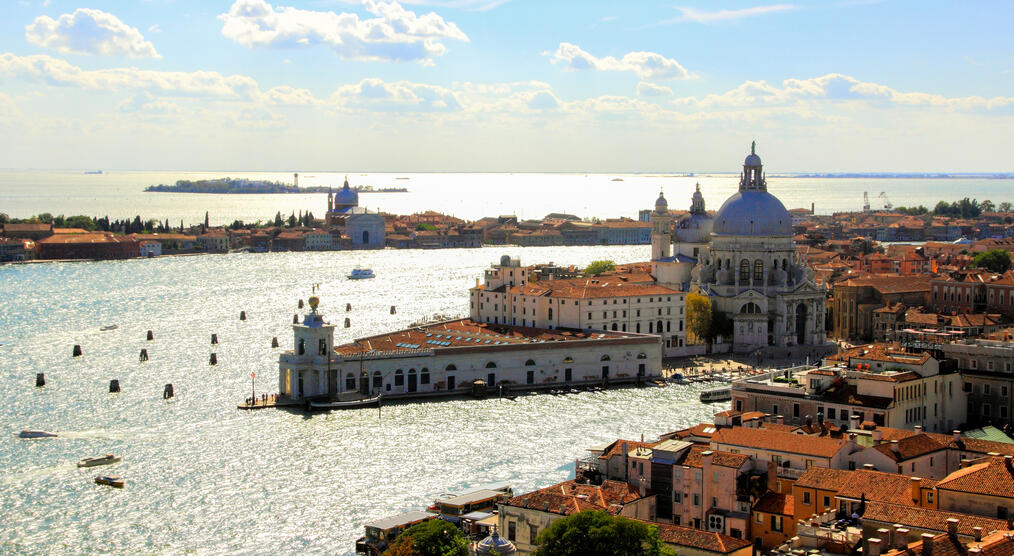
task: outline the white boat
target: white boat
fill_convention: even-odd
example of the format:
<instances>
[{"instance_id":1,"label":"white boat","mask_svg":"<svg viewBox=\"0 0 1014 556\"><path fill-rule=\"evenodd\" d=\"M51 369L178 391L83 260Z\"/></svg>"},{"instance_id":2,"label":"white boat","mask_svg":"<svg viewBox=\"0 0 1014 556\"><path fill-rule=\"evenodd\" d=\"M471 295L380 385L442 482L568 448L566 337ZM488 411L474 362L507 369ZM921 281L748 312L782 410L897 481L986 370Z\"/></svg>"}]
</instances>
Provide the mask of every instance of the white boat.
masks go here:
<instances>
[{"instance_id":1,"label":"white boat","mask_svg":"<svg viewBox=\"0 0 1014 556\"><path fill-rule=\"evenodd\" d=\"M348 278L354 280L363 279L367 279L375 277L373 270L368 268L355 268L348 276Z\"/></svg>"},{"instance_id":2,"label":"white boat","mask_svg":"<svg viewBox=\"0 0 1014 556\"><path fill-rule=\"evenodd\" d=\"M55 433L45 431L35 430L22 430L19 434L19 438L47 438L56 437L59 436Z\"/></svg>"},{"instance_id":3,"label":"white boat","mask_svg":"<svg viewBox=\"0 0 1014 556\"><path fill-rule=\"evenodd\" d=\"M103 456L83 459L77 463L77 467L89 467L113 464L121 461L121 458L112 454L107 454Z\"/></svg>"},{"instance_id":4,"label":"white boat","mask_svg":"<svg viewBox=\"0 0 1014 556\"><path fill-rule=\"evenodd\" d=\"M382 395L378 395L370 398L361 398L327 401L329 400L311 401L307 403L307 409L321 411L337 409L352 409L370 407L374 407L379 405Z\"/></svg>"},{"instance_id":5,"label":"white boat","mask_svg":"<svg viewBox=\"0 0 1014 556\"><path fill-rule=\"evenodd\" d=\"M713 403L727 401L731 401L731 387L725 387L723 388L717 388L704 391L701 392L699 398L702 403Z\"/></svg>"},{"instance_id":6,"label":"white boat","mask_svg":"<svg viewBox=\"0 0 1014 556\"><path fill-rule=\"evenodd\" d=\"M112 325L108 325L100 327L100 331L106 331L118 329L118 325L114 324Z\"/></svg>"}]
</instances>

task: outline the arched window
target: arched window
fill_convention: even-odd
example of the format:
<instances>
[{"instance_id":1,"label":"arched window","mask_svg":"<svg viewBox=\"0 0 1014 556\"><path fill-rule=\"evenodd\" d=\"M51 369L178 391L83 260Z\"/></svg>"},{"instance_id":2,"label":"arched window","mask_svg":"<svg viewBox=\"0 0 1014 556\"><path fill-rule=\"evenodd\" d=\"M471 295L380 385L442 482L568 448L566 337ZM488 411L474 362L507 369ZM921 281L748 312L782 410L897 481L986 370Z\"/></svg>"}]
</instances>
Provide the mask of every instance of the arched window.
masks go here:
<instances>
[{"instance_id":1,"label":"arched window","mask_svg":"<svg viewBox=\"0 0 1014 556\"><path fill-rule=\"evenodd\" d=\"M787 260L788 259L784 258L782 260L782 269L783 271L787 270Z\"/></svg>"},{"instance_id":2,"label":"arched window","mask_svg":"<svg viewBox=\"0 0 1014 556\"><path fill-rule=\"evenodd\" d=\"M761 282L763 279L763 273L764 267L762 259L757 259L754 263L754 276L753 278L755 282Z\"/></svg>"},{"instance_id":3,"label":"arched window","mask_svg":"<svg viewBox=\"0 0 1014 556\"><path fill-rule=\"evenodd\" d=\"M430 384L430 374L428 368L423 367L420 372L420 384Z\"/></svg>"},{"instance_id":4,"label":"arched window","mask_svg":"<svg viewBox=\"0 0 1014 556\"><path fill-rule=\"evenodd\" d=\"M649 321L648 325L649 329L648 332L649 334L654 333L654 326L653 322Z\"/></svg>"},{"instance_id":5,"label":"arched window","mask_svg":"<svg viewBox=\"0 0 1014 556\"><path fill-rule=\"evenodd\" d=\"M346 380L345 391L352 391L356 390L356 381L354 373L349 372L346 376Z\"/></svg>"},{"instance_id":6,"label":"arched window","mask_svg":"<svg viewBox=\"0 0 1014 556\"><path fill-rule=\"evenodd\" d=\"M383 383L382 375L381 375L380 371L375 371L373 374L373 388L381 388Z\"/></svg>"},{"instance_id":7,"label":"arched window","mask_svg":"<svg viewBox=\"0 0 1014 556\"><path fill-rule=\"evenodd\" d=\"M605 354L600 357L600 361L610 361L611 359L609 355L607 354Z\"/></svg>"},{"instance_id":8,"label":"arched window","mask_svg":"<svg viewBox=\"0 0 1014 556\"><path fill-rule=\"evenodd\" d=\"M298 343L298 355L302 355L305 354L305 339L300 339Z\"/></svg>"},{"instance_id":9,"label":"arched window","mask_svg":"<svg viewBox=\"0 0 1014 556\"><path fill-rule=\"evenodd\" d=\"M550 307L548 310L548 319L551 321L553 318L553 309Z\"/></svg>"},{"instance_id":10,"label":"arched window","mask_svg":"<svg viewBox=\"0 0 1014 556\"><path fill-rule=\"evenodd\" d=\"M365 246L365 244L369 244L369 231L365 230L364 230L362 234L362 242Z\"/></svg>"},{"instance_id":11,"label":"arched window","mask_svg":"<svg viewBox=\"0 0 1014 556\"><path fill-rule=\"evenodd\" d=\"M636 357L638 359L646 359L647 357L647 356L644 352L640 352Z\"/></svg>"},{"instance_id":12,"label":"arched window","mask_svg":"<svg viewBox=\"0 0 1014 556\"><path fill-rule=\"evenodd\" d=\"M319 355L327 355L327 340L323 338L319 340Z\"/></svg>"},{"instance_id":13,"label":"arched window","mask_svg":"<svg viewBox=\"0 0 1014 556\"><path fill-rule=\"evenodd\" d=\"M574 360L571 356L567 356L563 359L563 363L573 363L574 361Z\"/></svg>"},{"instance_id":14,"label":"arched window","mask_svg":"<svg viewBox=\"0 0 1014 556\"><path fill-rule=\"evenodd\" d=\"M449 371L448 372L457 370L456 369L456 366L453 364L448 364L445 369L445 371Z\"/></svg>"},{"instance_id":15,"label":"arched window","mask_svg":"<svg viewBox=\"0 0 1014 556\"><path fill-rule=\"evenodd\" d=\"M723 260L719 259L715 262L717 262L717 270L721 270L722 268L722 261Z\"/></svg>"},{"instance_id":16,"label":"arched window","mask_svg":"<svg viewBox=\"0 0 1014 556\"><path fill-rule=\"evenodd\" d=\"M642 323L638 322L636 324L636 333L640 333L641 331L641 324Z\"/></svg>"},{"instance_id":17,"label":"arched window","mask_svg":"<svg viewBox=\"0 0 1014 556\"><path fill-rule=\"evenodd\" d=\"M397 369L395 375L395 386L404 386L404 374L402 369Z\"/></svg>"},{"instance_id":18,"label":"arched window","mask_svg":"<svg viewBox=\"0 0 1014 556\"><path fill-rule=\"evenodd\" d=\"M746 259L742 259L740 265L740 272L739 278L741 282L748 282L750 279L750 262Z\"/></svg>"},{"instance_id":19,"label":"arched window","mask_svg":"<svg viewBox=\"0 0 1014 556\"><path fill-rule=\"evenodd\" d=\"M751 314L757 314L761 313L760 307L756 303L751 302L747 303L741 308L740 313Z\"/></svg>"},{"instance_id":20,"label":"arched window","mask_svg":"<svg viewBox=\"0 0 1014 556\"><path fill-rule=\"evenodd\" d=\"M612 323L611 330L613 331L617 331L618 329L617 323L613 322L615 323Z\"/></svg>"},{"instance_id":21,"label":"arched window","mask_svg":"<svg viewBox=\"0 0 1014 556\"><path fill-rule=\"evenodd\" d=\"M491 361L487 363L485 367L488 368L495 368L498 366L493 362Z\"/></svg>"},{"instance_id":22,"label":"arched window","mask_svg":"<svg viewBox=\"0 0 1014 556\"><path fill-rule=\"evenodd\" d=\"M530 359L525 362L525 366L535 366L536 364L534 360Z\"/></svg>"},{"instance_id":23,"label":"arched window","mask_svg":"<svg viewBox=\"0 0 1014 556\"><path fill-rule=\"evenodd\" d=\"M663 331L663 323L661 320L657 322L656 329L656 333L661 334Z\"/></svg>"}]
</instances>

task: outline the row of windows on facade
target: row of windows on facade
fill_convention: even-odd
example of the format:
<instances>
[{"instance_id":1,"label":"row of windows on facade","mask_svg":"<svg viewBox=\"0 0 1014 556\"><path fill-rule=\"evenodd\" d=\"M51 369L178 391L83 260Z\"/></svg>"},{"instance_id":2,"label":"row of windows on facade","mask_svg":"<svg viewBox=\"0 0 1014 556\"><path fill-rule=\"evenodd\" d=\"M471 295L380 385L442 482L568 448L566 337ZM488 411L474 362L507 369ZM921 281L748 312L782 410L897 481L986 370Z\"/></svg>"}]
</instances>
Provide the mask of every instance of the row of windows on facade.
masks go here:
<instances>
[{"instance_id":1,"label":"row of windows on facade","mask_svg":"<svg viewBox=\"0 0 1014 556\"><path fill-rule=\"evenodd\" d=\"M739 264L740 280L749 280L751 267L750 260L746 259L742 259ZM754 280L758 280L763 279L764 263L760 258L753 261L753 270ZM788 267L788 263L786 257L781 260L781 268L784 272ZM716 261L717 270L723 270L722 259L719 257ZM731 259L726 258L724 269L732 269ZM779 265L777 259L773 259L771 269L778 269Z\"/></svg>"},{"instance_id":2,"label":"row of windows on facade","mask_svg":"<svg viewBox=\"0 0 1014 556\"><path fill-rule=\"evenodd\" d=\"M660 334L664 332L672 332L672 321L662 321L661 320L656 322L648 321L648 333L653 334ZM620 331L624 332L628 331L626 323L618 323L614 322L611 324L606 324L607 329L613 331ZM486 323L500 324L498 317L492 317L486 316ZM638 321L635 325L635 333L642 333L642 323ZM684 331L684 320L678 320L678 332ZM521 326L525 327L529 326L529 320L524 318L521 321ZM518 325L518 319L514 316L511 320L511 325ZM536 321L534 318L530 321L532 326L536 326ZM588 321L593 320L592 314L588 312ZM550 324L548 328L552 329L554 325ZM552 319L551 310L548 318Z\"/></svg>"},{"instance_id":3,"label":"row of windows on facade","mask_svg":"<svg viewBox=\"0 0 1014 556\"><path fill-rule=\"evenodd\" d=\"M968 414L971 416L978 415L987 418L992 416L991 405L988 403L978 404L972 401L968 401ZM999 409L999 419L1008 419L1008 407L1000 404Z\"/></svg>"},{"instance_id":4,"label":"row of windows on facade","mask_svg":"<svg viewBox=\"0 0 1014 556\"><path fill-rule=\"evenodd\" d=\"M979 368L977 359L971 359L967 361L962 359L960 362L962 366L969 365L965 368L975 369ZM994 361L990 360L987 360L986 365L987 370L994 370ZM1004 363L1004 370L1009 373L1012 369L1012 365L1009 361Z\"/></svg>"},{"instance_id":5,"label":"row of windows on facade","mask_svg":"<svg viewBox=\"0 0 1014 556\"><path fill-rule=\"evenodd\" d=\"M649 297L645 303L654 303L656 302L654 297ZM643 302L643 298L634 298L635 303L639 304ZM534 299L525 298L522 303L535 302ZM586 306L592 306L594 303L593 299L586 302ZM673 297L668 295L665 299L666 302L671 302ZM566 300L557 300L558 304L562 305L566 304ZM619 304L617 299L613 297L612 304L614 305ZM608 299L604 299L601 305L609 305ZM488 295L484 297L483 301L487 302L491 301ZM622 298L622 304L627 304L627 298ZM578 306L580 301L574 300L573 305ZM516 304L519 301L516 295L513 300ZM657 301L662 302L663 301L662 297L658 297ZM683 296L679 296L679 301L683 301ZM553 299L550 299L550 303L552 303Z\"/></svg>"},{"instance_id":6,"label":"row of windows on facade","mask_svg":"<svg viewBox=\"0 0 1014 556\"><path fill-rule=\"evenodd\" d=\"M965 382L963 385L964 392L969 393L977 393L976 390L971 382ZM982 384L982 395L991 395L992 391L992 388L990 384ZM1006 398L1008 395L1008 388L1005 384L1000 387L1000 396Z\"/></svg>"}]
</instances>

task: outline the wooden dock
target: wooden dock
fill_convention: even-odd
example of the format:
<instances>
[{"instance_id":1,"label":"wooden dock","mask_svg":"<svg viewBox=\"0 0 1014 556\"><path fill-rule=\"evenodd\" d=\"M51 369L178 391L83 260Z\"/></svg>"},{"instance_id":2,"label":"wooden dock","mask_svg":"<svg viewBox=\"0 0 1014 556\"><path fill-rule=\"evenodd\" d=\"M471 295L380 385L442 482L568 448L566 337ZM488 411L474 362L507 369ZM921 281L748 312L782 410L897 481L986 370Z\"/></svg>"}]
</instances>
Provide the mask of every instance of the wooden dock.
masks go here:
<instances>
[{"instance_id":1,"label":"wooden dock","mask_svg":"<svg viewBox=\"0 0 1014 556\"><path fill-rule=\"evenodd\" d=\"M298 401L280 397L275 399L269 398L267 400L257 399L252 403L245 402L237 405L237 408L243 410L253 410L269 408L296 407L303 407L304 404Z\"/></svg>"}]
</instances>

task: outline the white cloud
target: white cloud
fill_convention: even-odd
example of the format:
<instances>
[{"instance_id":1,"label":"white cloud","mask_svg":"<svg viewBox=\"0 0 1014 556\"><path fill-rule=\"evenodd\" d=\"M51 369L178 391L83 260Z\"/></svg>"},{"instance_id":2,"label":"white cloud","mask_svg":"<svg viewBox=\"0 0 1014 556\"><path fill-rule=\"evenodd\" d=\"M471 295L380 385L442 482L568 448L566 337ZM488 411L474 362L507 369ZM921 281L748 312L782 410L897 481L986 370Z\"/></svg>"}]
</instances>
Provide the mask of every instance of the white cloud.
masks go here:
<instances>
[{"instance_id":1,"label":"white cloud","mask_svg":"<svg viewBox=\"0 0 1014 556\"><path fill-rule=\"evenodd\" d=\"M764 81L748 81L725 93L708 95L701 99L690 97L673 100L674 104L705 109L720 107L747 108L757 106L785 105L808 101L846 102L903 106L936 107L957 110L994 110L1014 107L1014 97L999 97L987 98L979 96L957 97L947 97L935 94L918 92L901 92L881 84L860 81L853 77L840 74L829 74L819 77L807 79L785 79L780 87L771 85Z\"/></svg>"},{"instance_id":2,"label":"white cloud","mask_svg":"<svg viewBox=\"0 0 1014 556\"><path fill-rule=\"evenodd\" d=\"M551 63L563 63L566 68L572 70L631 71L643 79L659 80L664 79L685 79L691 77L690 73L674 59L667 58L660 54L651 52L629 52L619 59L609 56L599 58L570 43L561 42L556 52L552 55Z\"/></svg>"},{"instance_id":3,"label":"white cloud","mask_svg":"<svg viewBox=\"0 0 1014 556\"><path fill-rule=\"evenodd\" d=\"M511 0L403 0L402 3L413 5L422 5L461 9L471 11L488 11L507 3Z\"/></svg>"},{"instance_id":4,"label":"white cloud","mask_svg":"<svg viewBox=\"0 0 1014 556\"><path fill-rule=\"evenodd\" d=\"M160 117L178 115L184 112L182 108L179 104L156 98L144 90L133 95L119 104L118 108L121 112Z\"/></svg>"},{"instance_id":5,"label":"white cloud","mask_svg":"<svg viewBox=\"0 0 1014 556\"><path fill-rule=\"evenodd\" d=\"M55 20L45 15L38 16L31 24L25 27L26 40L30 43L64 53L73 53L112 56L125 56L135 58L161 58L152 43L146 40L138 30L124 23L114 15L94 9L80 8L69 14L62 14Z\"/></svg>"},{"instance_id":6,"label":"white cloud","mask_svg":"<svg viewBox=\"0 0 1014 556\"><path fill-rule=\"evenodd\" d=\"M444 54L447 49L442 40L469 41L468 37L454 24L433 13L418 15L393 1L364 0L366 11L378 17L362 19L355 13L304 10L291 7L273 7L264 0L235 0L228 13L218 16L223 22L222 35L246 46L305 48L320 45L330 46L341 58L355 60L418 61L429 65L433 58Z\"/></svg>"},{"instance_id":7,"label":"white cloud","mask_svg":"<svg viewBox=\"0 0 1014 556\"><path fill-rule=\"evenodd\" d=\"M159 24L157 23L148 27L147 31L154 33L161 33L162 31Z\"/></svg>"},{"instance_id":8,"label":"white cloud","mask_svg":"<svg viewBox=\"0 0 1014 556\"><path fill-rule=\"evenodd\" d=\"M637 86L637 95L644 97L655 97L670 96L674 93L671 88L665 86L661 86L646 82L639 82Z\"/></svg>"},{"instance_id":9,"label":"white cloud","mask_svg":"<svg viewBox=\"0 0 1014 556\"><path fill-rule=\"evenodd\" d=\"M736 20L750 17L794 10L797 6L789 4L779 4L775 5L758 6L733 10L723 9L715 11L708 11L687 7L676 7L681 13L680 17L659 22L661 24L685 22L710 23L724 21Z\"/></svg>"},{"instance_id":10,"label":"white cloud","mask_svg":"<svg viewBox=\"0 0 1014 556\"><path fill-rule=\"evenodd\" d=\"M77 87L88 89L112 91L125 90L144 90L167 95L213 97L231 99L255 99L261 97L257 82L251 77L239 75L225 76L213 71L175 72L144 70L129 67L94 70L85 70L66 61L45 55L20 56L10 53L0 54L0 74L43 83L54 86Z\"/></svg>"},{"instance_id":11,"label":"white cloud","mask_svg":"<svg viewBox=\"0 0 1014 556\"><path fill-rule=\"evenodd\" d=\"M355 84L339 87L331 97L331 102L343 109L361 109L385 112L451 112L461 110L462 106L454 92L449 89L433 85L414 83L405 81L395 82L386 82L380 79L370 78Z\"/></svg>"}]
</instances>

